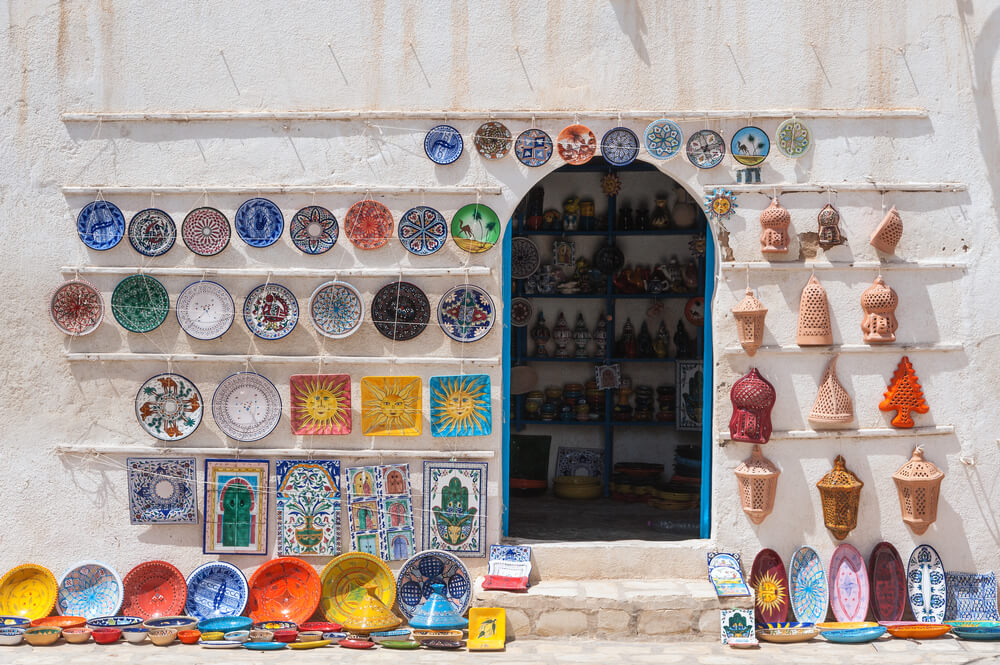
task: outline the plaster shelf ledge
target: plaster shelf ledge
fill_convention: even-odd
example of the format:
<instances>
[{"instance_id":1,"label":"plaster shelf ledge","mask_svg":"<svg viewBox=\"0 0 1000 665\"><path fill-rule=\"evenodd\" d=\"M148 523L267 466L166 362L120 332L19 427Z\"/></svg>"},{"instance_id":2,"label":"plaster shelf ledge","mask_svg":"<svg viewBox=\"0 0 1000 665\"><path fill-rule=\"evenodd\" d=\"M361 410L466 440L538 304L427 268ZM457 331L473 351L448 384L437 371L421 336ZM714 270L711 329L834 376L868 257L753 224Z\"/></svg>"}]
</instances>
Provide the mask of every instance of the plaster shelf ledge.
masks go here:
<instances>
[{"instance_id":1,"label":"plaster shelf ledge","mask_svg":"<svg viewBox=\"0 0 1000 665\"><path fill-rule=\"evenodd\" d=\"M449 451L433 450L374 449L362 450L324 449L229 447L198 447L108 446L94 446L78 444L57 445L54 451L58 454L103 455L175 455L179 454L200 455L255 455L273 457L329 457L358 459L399 458L454 459L489 459L495 457L494 451L472 450Z\"/></svg>"},{"instance_id":2,"label":"plaster shelf ledge","mask_svg":"<svg viewBox=\"0 0 1000 665\"><path fill-rule=\"evenodd\" d=\"M499 357L375 357L318 355L302 356L214 354L179 353L175 354L153 353L108 352L68 352L64 355L70 362L91 361L143 362L175 363L196 362L270 364L320 364L326 365L347 364L388 364L411 365L450 365L497 366L500 362Z\"/></svg>"},{"instance_id":3,"label":"plaster shelf ledge","mask_svg":"<svg viewBox=\"0 0 1000 665\"><path fill-rule=\"evenodd\" d=\"M910 343L898 343L881 345L851 344L801 347L797 345L766 345L758 348L756 353L787 354L810 354L831 355L839 353L880 353L939 352L949 352L960 351L964 348L962 344ZM728 355L745 355L744 349L740 346L726 346L723 352Z\"/></svg>"},{"instance_id":4,"label":"plaster shelf ledge","mask_svg":"<svg viewBox=\"0 0 1000 665\"><path fill-rule=\"evenodd\" d=\"M837 429L823 430L774 430L769 441L800 440L859 439L903 438L946 435L955 433L955 427L951 425L939 425L935 426L915 427L910 429L884 428ZM733 441L729 431L718 431L719 446L724 446L730 443L744 443Z\"/></svg>"},{"instance_id":5,"label":"plaster shelf ledge","mask_svg":"<svg viewBox=\"0 0 1000 665\"><path fill-rule=\"evenodd\" d=\"M280 184L248 184L244 185L70 185L61 187L64 195L193 194L219 194L242 193L247 195L260 193L275 194L352 194L359 196L421 193L447 195L489 195L493 196L502 194L502 188L497 186L458 185L452 186L403 186L381 185L302 185Z\"/></svg>"},{"instance_id":6,"label":"plaster shelf ledge","mask_svg":"<svg viewBox=\"0 0 1000 665\"><path fill-rule=\"evenodd\" d=\"M965 183L951 181L937 182L882 182L878 181L848 182L837 182L778 183L770 184L709 184L702 187L707 194L718 188L726 189L734 193L756 193L769 195L788 193L856 191L885 192L963 192L968 189Z\"/></svg>"},{"instance_id":7,"label":"plaster shelf ledge","mask_svg":"<svg viewBox=\"0 0 1000 665\"><path fill-rule=\"evenodd\" d=\"M64 274L88 274L129 275L139 273L149 275L203 277L269 277L337 278L342 277L392 277L421 276L425 277L444 276L489 276L493 270L488 266L480 266L429 268L409 268L405 267L385 268L308 269L292 268L285 269L243 268L156 267L122 266L64 266L59 269Z\"/></svg>"},{"instance_id":8,"label":"plaster shelf ledge","mask_svg":"<svg viewBox=\"0 0 1000 665\"><path fill-rule=\"evenodd\" d=\"M851 262L808 262L790 261L776 262L760 261L738 262L721 262L722 269L726 271L741 271L752 270L775 271L832 271L867 270L879 271L884 270L929 270L934 269L957 270L968 270L968 264L964 262L948 261L927 261Z\"/></svg>"}]
</instances>

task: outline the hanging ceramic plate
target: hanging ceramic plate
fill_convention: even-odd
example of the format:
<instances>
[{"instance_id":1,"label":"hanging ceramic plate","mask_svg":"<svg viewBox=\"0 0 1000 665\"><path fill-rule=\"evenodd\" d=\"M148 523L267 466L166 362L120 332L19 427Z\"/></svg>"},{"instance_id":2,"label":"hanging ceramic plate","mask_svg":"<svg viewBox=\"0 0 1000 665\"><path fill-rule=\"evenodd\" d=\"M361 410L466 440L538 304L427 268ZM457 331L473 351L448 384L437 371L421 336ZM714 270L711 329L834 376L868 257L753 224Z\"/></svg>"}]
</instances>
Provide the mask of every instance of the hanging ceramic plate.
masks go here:
<instances>
[{"instance_id":1,"label":"hanging ceramic plate","mask_svg":"<svg viewBox=\"0 0 1000 665\"><path fill-rule=\"evenodd\" d=\"M119 574L108 565L95 561L87 561L76 564L65 572L59 581L56 608L61 615L86 617L87 621L97 617L117 614L123 599L123 585Z\"/></svg>"},{"instance_id":2,"label":"hanging ceramic plate","mask_svg":"<svg viewBox=\"0 0 1000 665\"><path fill-rule=\"evenodd\" d=\"M812 624L820 622L826 618L829 601L829 589L823 565L816 551L809 547L802 547L796 551L790 563L788 574L791 607L797 620L802 623Z\"/></svg>"},{"instance_id":3,"label":"hanging ceramic plate","mask_svg":"<svg viewBox=\"0 0 1000 665\"><path fill-rule=\"evenodd\" d=\"M330 338L337 339L349 336L359 328L364 317L364 303L357 289L348 283L336 281L330 281L319 286L311 295L308 306L310 320L319 333Z\"/></svg>"},{"instance_id":4,"label":"hanging ceramic plate","mask_svg":"<svg viewBox=\"0 0 1000 665\"><path fill-rule=\"evenodd\" d=\"M746 126L737 131L732 137L730 149L735 160L745 166L757 166L765 160L769 152L770 146L770 141L765 131L753 126Z\"/></svg>"},{"instance_id":5,"label":"hanging ceramic plate","mask_svg":"<svg viewBox=\"0 0 1000 665\"><path fill-rule=\"evenodd\" d=\"M187 614L196 618L200 621L223 616L238 616L242 614L248 600L249 590L246 578L240 570L232 564L221 561L212 561L197 567L187 579Z\"/></svg>"},{"instance_id":6,"label":"hanging ceramic plate","mask_svg":"<svg viewBox=\"0 0 1000 665\"><path fill-rule=\"evenodd\" d=\"M89 334L96 330L102 321L105 312L103 299L97 287L86 281L79 278L65 281L52 292L49 299L49 311L50 317L56 327L66 335L81 336Z\"/></svg>"},{"instance_id":7,"label":"hanging ceramic plate","mask_svg":"<svg viewBox=\"0 0 1000 665\"><path fill-rule=\"evenodd\" d=\"M510 150L513 142L511 133L505 125L496 121L489 121L480 126L476 132L474 139L474 144L480 155L489 160L495 160L503 158Z\"/></svg>"},{"instance_id":8,"label":"hanging ceramic plate","mask_svg":"<svg viewBox=\"0 0 1000 665\"><path fill-rule=\"evenodd\" d=\"M481 339L491 330L495 317L495 310L493 302L487 292L479 287L469 284L455 286L443 296L438 304L438 320L445 334L452 339L461 342L473 342Z\"/></svg>"},{"instance_id":9,"label":"hanging ceramic plate","mask_svg":"<svg viewBox=\"0 0 1000 665\"><path fill-rule=\"evenodd\" d=\"M128 230L129 242L136 251L146 256L153 257L163 255L172 248L176 239L176 227L171 217L164 211L150 207L135 214L129 223Z\"/></svg>"},{"instance_id":10,"label":"hanging ceramic plate","mask_svg":"<svg viewBox=\"0 0 1000 665\"><path fill-rule=\"evenodd\" d=\"M153 277L141 274L137 274L124 278L114 289L111 300L112 313L120 325L130 332L147 333L158 327L166 318L169 311L169 297L163 285Z\"/></svg>"},{"instance_id":11,"label":"hanging ceramic plate","mask_svg":"<svg viewBox=\"0 0 1000 665\"><path fill-rule=\"evenodd\" d=\"M336 217L328 210L320 206L308 206L295 213L289 224L290 235L293 243L298 249L307 254L321 254L331 249L337 241L339 236L339 227Z\"/></svg>"},{"instance_id":12,"label":"hanging ceramic plate","mask_svg":"<svg viewBox=\"0 0 1000 665\"><path fill-rule=\"evenodd\" d=\"M187 286L178 296L175 306L175 315L182 330L193 338L201 340L211 340L219 337L229 330L235 318L235 305L232 297L226 289L218 283L210 281L198 281Z\"/></svg>"},{"instance_id":13,"label":"hanging ceramic plate","mask_svg":"<svg viewBox=\"0 0 1000 665\"><path fill-rule=\"evenodd\" d=\"M372 300L372 319L377 330L384 336L397 341L405 341L415 338L424 330L430 319L430 303L423 291L411 283L405 282L396 282L382 287Z\"/></svg>"},{"instance_id":14,"label":"hanging ceramic plate","mask_svg":"<svg viewBox=\"0 0 1000 665\"><path fill-rule=\"evenodd\" d=\"M947 602L947 584L945 571L942 561L933 547L925 544L917 546L910 555L907 568L907 582L910 607L916 620L925 623L941 623L944 619Z\"/></svg>"},{"instance_id":15,"label":"hanging ceramic plate","mask_svg":"<svg viewBox=\"0 0 1000 665\"><path fill-rule=\"evenodd\" d=\"M787 579L784 566L779 555L773 549L762 549L755 558L751 569L750 586L755 590L755 616L758 623L779 623L786 621L789 605Z\"/></svg>"},{"instance_id":16,"label":"hanging ceramic plate","mask_svg":"<svg viewBox=\"0 0 1000 665\"><path fill-rule=\"evenodd\" d=\"M439 211L428 206L417 206L407 211L400 219L398 233L401 243L407 251L419 256L425 256L435 253L443 247L448 237L448 228L446 220Z\"/></svg>"},{"instance_id":17,"label":"hanging ceramic plate","mask_svg":"<svg viewBox=\"0 0 1000 665\"><path fill-rule=\"evenodd\" d=\"M694 133L687 142L686 151L689 161L698 168L705 169L710 169L720 164L726 152L725 143L721 135L712 130L705 129Z\"/></svg>"},{"instance_id":18,"label":"hanging ceramic plate","mask_svg":"<svg viewBox=\"0 0 1000 665\"><path fill-rule=\"evenodd\" d=\"M659 119L649 124L644 131L644 145L648 153L654 158L664 160L674 157L680 150L683 143L683 132L676 123L668 119Z\"/></svg>"},{"instance_id":19,"label":"hanging ceramic plate","mask_svg":"<svg viewBox=\"0 0 1000 665\"><path fill-rule=\"evenodd\" d=\"M520 237L512 239L511 254L511 273L513 278L518 279L525 279L535 273L540 264L540 255L537 247L533 241L528 238Z\"/></svg>"},{"instance_id":20,"label":"hanging ceramic plate","mask_svg":"<svg viewBox=\"0 0 1000 665\"><path fill-rule=\"evenodd\" d=\"M807 125L797 118L790 118L781 123L777 128L776 137L777 146L780 152L787 157L795 159L802 157L808 152L811 146L811 133Z\"/></svg>"},{"instance_id":21,"label":"hanging ceramic plate","mask_svg":"<svg viewBox=\"0 0 1000 665\"><path fill-rule=\"evenodd\" d=\"M500 220L496 213L486 205L475 203L464 206L457 211L451 223L451 230L452 238L461 249L471 253L478 253L486 251L495 245L500 236L501 230Z\"/></svg>"},{"instance_id":22,"label":"hanging ceramic plate","mask_svg":"<svg viewBox=\"0 0 1000 665\"><path fill-rule=\"evenodd\" d=\"M553 143L549 135L541 129L528 129L521 133L516 140L514 148L515 154L519 161L529 167L536 167L541 166L549 160L553 152Z\"/></svg>"},{"instance_id":23,"label":"hanging ceramic plate","mask_svg":"<svg viewBox=\"0 0 1000 665\"><path fill-rule=\"evenodd\" d=\"M127 573L123 581L123 601L121 612L126 615L139 616L146 620L179 615L184 611L187 597L187 589L184 577L180 570L168 562L160 560L142 562Z\"/></svg>"},{"instance_id":24,"label":"hanging ceramic plate","mask_svg":"<svg viewBox=\"0 0 1000 665\"><path fill-rule=\"evenodd\" d=\"M427 550L416 554L404 562L397 577L398 605L400 611L407 620L411 619L418 606L426 599L430 597L432 584L441 584L445 586L445 596L455 607L458 614L463 615L471 604L471 585L469 573L464 564L453 554L440 550Z\"/></svg>"},{"instance_id":25,"label":"hanging ceramic plate","mask_svg":"<svg viewBox=\"0 0 1000 665\"><path fill-rule=\"evenodd\" d=\"M186 246L194 253L201 256L211 256L222 252L228 245L231 236L231 232L228 220L224 214L215 208L207 207L199 207L188 213L181 225L181 236Z\"/></svg>"},{"instance_id":26,"label":"hanging ceramic plate","mask_svg":"<svg viewBox=\"0 0 1000 665\"><path fill-rule=\"evenodd\" d=\"M280 238L284 227L284 220L280 209L270 200L263 198L253 198L244 202L239 208L235 216L234 223L238 235L250 246L260 248L272 245Z\"/></svg>"},{"instance_id":27,"label":"hanging ceramic plate","mask_svg":"<svg viewBox=\"0 0 1000 665\"><path fill-rule=\"evenodd\" d=\"M308 621L319 605L321 589L320 578L313 567L301 559L293 557L282 557L267 562L255 571L249 581L249 599L247 607L248 615L254 622L268 620L285 620L300 624Z\"/></svg>"},{"instance_id":28,"label":"hanging ceramic plate","mask_svg":"<svg viewBox=\"0 0 1000 665\"><path fill-rule=\"evenodd\" d=\"M830 584L830 605L838 622L863 622L867 614L869 602L869 584L867 570L863 559L857 549L848 544L841 544L835 550L831 560L829 576Z\"/></svg>"},{"instance_id":29,"label":"hanging ceramic plate","mask_svg":"<svg viewBox=\"0 0 1000 665\"><path fill-rule=\"evenodd\" d=\"M443 124L433 127L426 135L424 141L424 150L428 157L437 164L446 165L453 163L461 156L464 146L463 140L459 130L449 125Z\"/></svg>"},{"instance_id":30,"label":"hanging ceramic plate","mask_svg":"<svg viewBox=\"0 0 1000 665\"><path fill-rule=\"evenodd\" d=\"M95 250L102 251L115 247L121 240L125 232L125 222L123 214L115 204L102 200L88 203L78 214L77 223L78 234L85 245Z\"/></svg>"},{"instance_id":31,"label":"hanging ceramic plate","mask_svg":"<svg viewBox=\"0 0 1000 665\"><path fill-rule=\"evenodd\" d=\"M560 132L557 138L557 148L560 156L567 164L578 165L586 163L596 154L597 142L595 135L589 128L580 124L574 124L566 127Z\"/></svg>"},{"instance_id":32,"label":"hanging ceramic plate","mask_svg":"<svg viewBox=\"0 0 1000 665\"><path fill-rule=\"evenodd\" d=\"M188 379L178 374L162 373L148 379L140 388L135 399L135 410L138 421L144 430L155 438L166 441L174 441L183 439L192 434L200 424L203 414L203 399L197 387ZM107 612L103 614L112 614L115 612Z\"/></svg>"},{"instance_id":33,"label":"hanging ceramic plate","mask_svg":"<svg viewBox=\"0 0 1000 665\"><path fill-rule=\"evenodd\" d=\"M511 320L511 325L515 327L524 327L528 325L533 315L533 306L530 300L522 297L512 299L510 312Z\"/></svg>"},{"instance_id":34,"label":"hanging ceramic plate","mask_svg":"<svg viewBox=\"0 0 1000 665\"><path fill-rule=\"evenodd\" d=\"M622 167L632 163L637 157L639 153L639 138L632 130L625 127L617 127L605 133L601 140L601 153L605 160L612 165Z\"/></svg>"},{"instance_id":35,"label":"hanging ceramic plate","mask_svg":"<svg viewBox=\"0 0 1000 665\"><path fill-rule=\"evenodd\" d=\"M906 573L897 550L889 542L880 542L873 550L869 559L868 571L870 580L871 604L874 616L877 621L898 621L902 619L906 604Z\"/></svg>"},{"instance_id":36,"label":"hanging ceramic plate","mask_svg":"<svg viewBox=\"0 0 1000 665\"><path fill-rule=\"evenodd\" d=\"M259 374L252 372L238 372L228 377L219 384L213 396L212 410L215 421L224 434L230 438L242 442L252 442L267 436L277 426L281 416L281 401L279 393L271 381Z\"/></svg>"},{"instance_id":37,"label":"hanging ceramic plate","mask_svg":"<svg viewBox=\"0 0 1000 665\"><path fill-rule=\"evenodd\" d=\"M320 609L328 621L342 624L359 610L366 596L357 592L359 588L371 583L375 585L374 594L386 607L391 608L396 599L396 585L392 572L386 563L376 556L361 552L350 552L332 559L323 569L320 575L322 586Z\"/></svg>"},{"instance_id":38,"label":"hanging ceramic plate","mask_svg":"<svg viewBox=\"0 0 1000 665\"><path fill-rule=\"evenodd\" d=\"M345 216L345 232L355 246L361 249L376 249L385 246L392 234L393 228L393 219L391 213L387 207L381 203L371 200L363 200L352 205Z\"/></svg>"},{"instance_id":39,"label":"hanging ceramic plate","mask_svg":"<svg viewBox=\"0 0 1000 665\"><path fill-rule=\"evenodd\" d=\"M297 324L299 313L298 303L293 293L283 285L268 283L257 287L245 298L243 313L244 320L249 330L258 337L269 340L281 339L291 333Z\"/></svg>"}]
</instances>

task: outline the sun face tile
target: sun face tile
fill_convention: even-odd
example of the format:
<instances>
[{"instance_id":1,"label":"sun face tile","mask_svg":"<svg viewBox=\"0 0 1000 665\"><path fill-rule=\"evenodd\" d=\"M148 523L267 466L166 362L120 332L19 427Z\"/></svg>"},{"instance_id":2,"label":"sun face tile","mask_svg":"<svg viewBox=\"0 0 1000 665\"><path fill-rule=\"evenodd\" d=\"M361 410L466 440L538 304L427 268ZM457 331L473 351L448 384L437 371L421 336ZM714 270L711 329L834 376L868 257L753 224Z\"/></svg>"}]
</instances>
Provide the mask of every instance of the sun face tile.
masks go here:
<instances>
[{"instance_id":1,"label":"sun face tile","mask_svg":"<svg viewBox=\"0 0 1000 665\"><path fill-rule=\"evenodd\" d=\"M422 382L419 377L408 376L396 377L375 376L362 378L361 384L362 416L362 429L364 435L380 436L419 436L422 430L421 395Z\"/></svg>"},{"instance_id":2,"label":"sun face tile","mask_svg":"<svg viewBox=\"0 0 1000 665\"><path fill-rule=\"evenodd\" d=\"M291 426L294 435L339 435L350 434L352 427L351 394L350 376L345 374L302 374L290 376Z\"/></svg>"}]
</instances>

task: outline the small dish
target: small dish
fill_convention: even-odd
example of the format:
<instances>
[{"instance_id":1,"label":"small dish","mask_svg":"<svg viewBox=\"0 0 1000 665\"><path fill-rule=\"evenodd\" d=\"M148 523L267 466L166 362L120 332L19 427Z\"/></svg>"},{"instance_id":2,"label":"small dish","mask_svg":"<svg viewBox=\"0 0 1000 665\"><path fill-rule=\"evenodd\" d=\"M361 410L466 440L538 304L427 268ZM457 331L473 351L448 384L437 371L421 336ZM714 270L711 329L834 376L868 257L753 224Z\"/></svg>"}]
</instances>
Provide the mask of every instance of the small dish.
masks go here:
<instances>
[{"instance_id":1,"label":"small dish","mask_svg":"<svg viewBox=\"0 0 1000 665\"><path fill-rule=\"evenodd\" d=\"M944 624L920 624L914 625L891 626L887 627L887 631L894 637L906 639L931 639L943 636L952 630L952 626Z\"/></svg>"},{"instance_id":2,"label":"small dish","mask_svg":"<svg viewBox=\"0 0 1000 665\"><path fill-rule=\"evenodd\" d=\"M87 626L93 629L100 628L123 628L131 626L138 626L144 623L143 618L132 616L105 616L87 620Z\"/></svg>"},{"instance_id":3,"label":"small dish","mask_svg":"<svg viewBox=\"0 0 1000 665\"><path fill-rule=\"evenodd\" d=\"M21 643L26 629L15 627L4 627L0 629L0 645L9 646L17 645Z\"/></svg>"},{"instance_id":4,"label":"small dish","mask_svg":"<svg viewBox=\"0 0 1000 665\"><path fill-rule=\"evenodd\" d=\"M299 625L298 628L301 631L319 631L323 633L332 632L337 632L342 630L342 626L338 623L332 622L317 621L315 622L307 622Z\"/></svg>"},{"instance_id":5,"label":"small dish","mask_svg":"<svg viewBox=\"0 0 1000 665\"><path fill-rule=\"evenodd\" d=\"M883 626L877 626L872 627L837 630L825 630L821 632L821 636L831 642L840 643L849 643L854 644L871 642L880 637L886 632L887 628Z\"/></svg>"},{"instance_id":6,"label":"small dish","mask_svg":"<svg viewBox=\"0 0 1000 665\"><path fill-rule=\"evenodd\" d=\"M274 634L272 630L255 628L249 631L249 637L248 642L269 642L273 641Z\"/></svg>"},{"instance_id":7,"label":"small dish","mask_svg":"<svg viewBox=\"0 0 1000 665\"><path fill-rule=\"evenodd\" d=\"M151 630L157 628L171 628L176 631L189 630L194 629L197 625L198 619L192 616L180 615L174 615L155 618L146 620L143 625Z\"/></svg>"},{"instance_id":8,"label":"small dish","mask_svg":"<svg viewBox=\"0 0 1000 665\"><path fill-rule=\"evenodd\" d=\"M324 647L329 645L333 642L331 640L319 639L320 640L300 641L288 644L289 648L297 650L305 650Z\"/></svg>"},{"instance_id":9,"label":"small dish","mask_svg":"<svg viewBox=\"0 0 1000 665\"><path fill-rule=\"evenodd\" d=\"M167 646L174 642L177 637L178 632L175 628L167 627L149 629L149 639L157 646Z\"/></svg>"},{"instance_id":10,"label":"small dish","mask_svg":"<svg viewBox=\"0 0 1000 665\"><path fill-rule=\"evenodd\" d=\"M92 631L88 628L84 627L71 627L62 630L62 636L66 641L67 643L76 644L85 643L90 640Z\"/></svg>"},{"instance_id":11,"label":"small dish","mask_svg":"<svg viewBox=\"0 0 1000 665\"><path fill-rule=\"evenodd\" d=\"M463 646L463 642L459 641L436 639L432 639L428 640L424 640L421 645L431 649L448 650L453 650L461 648Z\"/></svg>"},{"instance_id":12,"label":"small dish","mask_svg":"<svg viewBox=\"0 0 1000 665\"><path fill-rule=\"evenodd\" d=\"M53 644L61 637L62 629L57 627L41 626L28 628L24 633L24 640L33 646L47 646Z\"/></svg>"},{"instance_id":13,"label":"small dish","mask_svg":"<svg viewBox=\"0 0 1000 665\"><path fill-rule=\"evenodd\" d=\"M95 642L99 644L111 644L117 642L121 636L122 632L121 628L111 627L101 627L92 630L92 636Z\"/></svg>"},{"instance_id":14,"label":"small dish","mask_svg":"<svg viewBox=\"0 0 1000 665\"><path fill-rule=\"evenodd\" d=\"M138 644L144 642L148 636L149 629L141 626L132 626L122 629L122 635L125 639L127 641L133 644Z\"/></svg>"},{"instance_id":15,"label":"small dish","mask_svg":"<svg viewBox=\"0 0 1000 665\"><path fill-rule=\"evenodd\" d=\"M338 643L341 647L360 650L373 648L376 644L374 642L367 640L346 638L339 641Z\"/></svg>"},{"instance_id":16,"label":"small dish","mask_svg":"<svg viewBox=\"0 0 1000 665\"><path fill-rule=\"evenodd\" d=\"M235 616L223 616L199 621L197 625L198 629L204 634L218 632L222 634L233 631L249 630L253 626L253 622L249 617ZM207 640L218 639L222 639L221 636L218 638L204 638Z\"/></svg>"},{"instance_id":17,"label":"small dish","mask_svg":"<svg viewBox=\"0 0 1000 665\"><path fill-rule=\"evenodd\" d=\"M319 640L323 639L322 634L323 636L323 631L300 631L297 636L296 641L299 642L306 642Z\"/></svg>"},{"instance_id":18,"label":"small dish","mask_svg":"<svg viewBox=\"0 0 1000 665\"><path fill-rule=\"evenodd\" d=\"M250 632L246 630L237 630L225 633L223 639L227 641L234 641L242 643L250 640Z\"/></svg>"},{"instance_id":19,"label":"small dish","mask_svg":"<svg viewBox=\"0 0 1000 665\"><path fill-rule=\"evenodd\" d=\"M382 648L398 650L413 650L418 649L422 646L419 642L408 640L386 640L379 643Z\"/></svg>"},{"instance_id":20,"label":"small dish","mask_svg":"<svg viewBox=\"0 0 1000 665\"><path fill-rule=\"evenodd\" d=\"M199 640L197 644L203 648L216 649L229 649L240 648L243 644L242 642L222 640Z\"/></svg>"},{"instance_id":21,"label":"small dish","mask_svg":"<svg viewBox=\"0 0 1000 665\"><path fill-rule=\"evenodd\" d=\"M220 631L216 631L206 631L202 632L200 637L201 641L218 641L224 639L224 632Z\"/></svg>"},{"instance_id":22,"label":"small dish","mask_svg":"<svg viewBox=\"0 0 1000 665\"><path fill-rule=\"evenodd\" d=\"M282 629L278 630L275 630L273 634L273 639L277 642L290 643L295 641L298 635L298 631L293 629Z\"/></svg>"},{"instance_id":23,"label":"small dish","mask_svg":"<svg viewBox=\"0 0 1000 665\"><path fill-rule=\"evenodd\" d=\"M245 642L242 646L249 650L264 651L268 651L285 649L288 645L286 643L278 642Z\"/></svg>"},{"instance_id":24,"label":"small dish","mask_svg":"<svg viewBox=\"0 0 1000 665\"><path fill-rule=\"evenodd\" d=\"M177 632L177 637L183 644L196 644L200 640L201 634L199 630L185 630Z\"/></svg>"},{"instance_id":25,"label":"small dish","mask_svg":"<svg viewBox=\"0 0 1000 665\"><path fill-rule=\"evenodd\" d=\"M0 616L0 627L5 628L17 628L26 629L31 626L31 619L21 616Z\"/></svg>"},{"instance_id":26,"label":"small dish","mask_svg":"<svg viewBox=\"0 0 1000 665\"><path fill-rule=\"evenodd\" d=\"M397 630L380 631L374 632L369 635L370 639L376 643L381 644L386 641L409 641L411 634L411 629L395 629Z\"/></svg>"},{"instance_id":27,"label":"small dish","mask_svg":"<svg viewBox=\"0 0 1000 665\"><path fill-rule=\"evenodd\" d=\"M461 641L464 634L462 630L412 630L412 638L422 643L429 640L457 641Z\"/></svg>"},{"instance_id":28,"label":"small dish","mask_svg":"<svg viewBox=\"0 0 1000 665\"><path fill-rule=\"evenodd\" d=\"M272 621L261 621L254 623L252 627L255 629L262 629L271 631L286 630L298 630L298 625L290 621L279 621L276 620Z\"/></svg>"}]
</instances>

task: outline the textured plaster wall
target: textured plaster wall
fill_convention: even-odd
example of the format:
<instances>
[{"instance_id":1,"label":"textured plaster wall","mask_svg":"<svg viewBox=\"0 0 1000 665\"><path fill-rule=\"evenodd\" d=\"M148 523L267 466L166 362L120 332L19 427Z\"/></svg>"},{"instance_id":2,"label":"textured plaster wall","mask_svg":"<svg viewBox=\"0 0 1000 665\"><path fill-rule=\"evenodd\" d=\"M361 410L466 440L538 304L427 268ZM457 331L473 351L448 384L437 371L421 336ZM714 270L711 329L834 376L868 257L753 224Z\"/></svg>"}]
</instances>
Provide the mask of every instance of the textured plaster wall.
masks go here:
<instances>
[{"instance_id":1,"label":"textured plaster wall","mask_svg":"<svg viewBox=\"0 0 1000 665\"><path fill-rule=\"evenodd\" d=\"M929 458L947 472L937 524L916 540L901 522L890 474L907 459L915 441L906 439L774 442L764 451L782 470L777 509L760 528L748 523L736 500L731 469L750 452L745 444L716 448L713 530L719 546L752 556L762 544L786 556L804 542L828 557L835 543L823 526L814 484L840 452L865 483L859 527L848 539L866 553L877 540L889 539L906 555L915 541L934 543L950 569L985 570L999 567L997 411L997 240L997 46L1000 42L1000 11L995 2L850 2L841 4L733 2L690 7L627 0L536 2L376 2L357 3L178 2L157 6L123 2L9 2L0 50L0 208L5 234L0 250L7 307L1 356L0 421L8 473L0 488L6 518L0 534L0 567L38 560L59 572L74 560L97 556L124 571L145 558L166 558L187 572L201 561L201 526L140 527L128 525L126 483L120 459L84 461L54 455L52 446L65 443L147 443L132 414L133 392L164 363L68 364L65 350L245 352L252 344L239 320L221 341L194 345L172 319L149 337L126 334L110 320L91 339L67 340L46 321L45 302L63 264L141 265L126 245L102 254L88 252L76 237L74 219L87 197L65 196L59 188L71 184L243 185L256 183L503 186L502 196L482 198L505 218L530 186L558 164L529 170L510 158L488 165L470 150L453 166L437 167L424 157L420 139L432 121L264 122L64 124L63 111L311 110L315 109L430 110L570 109L600 135L618 122L588 119L587 109L721 109L927 107L928 119L812 120L816 148L798 163L775 156L763 168L764 181L962 180L967 193L887 195L885 203L898 205L906 226L899 257L968 262L968 271L885 272L900 295L900 340L963 344L960 353L911 353L932 410L919 422L955 425L956 434L923 440ZM425 265L399 248L357 253L346 240L322 258L301 256L285 238L271 249L253 250L237 240L216 259L197 259L180 245L147 265L326 267ZM825 362L824 355L762 356L755 363L777 388L776 429L801 428ZM729 417L728 388L751 364L748 358L720 353L736 339L728 309L742 296L744 275L725 274L716 296L716 429L724 429ZM874 408L898 357L856 354L840 360L840 376L855 400L858 425L881 426L886 417ZM800 289L809 275L804 271L752 273L752 282L769 308L767 343L792 343ZM369 325L348 340L323 342L303 323L286 341L255 345L261 353L375 355L394 351ZM865 239L882 214L879 195L839 193L835 198L850 245L829 253L832 260L874 259ZM859 294L874 277L873 271L820 273L829 294L837 342L858 342ZM743 195L727 239L737 260L759 260L757 214L768 203L764 195ZM394 349L398 354L501 354L499 326L483 342L466 346L451 343L436 329ZM501 376L493 367L494 434L480 441L450 441L424 436L393 445L500 450ZM704 184L734 182L732 163L702 173L680 158L657 165L697 195ZM500 298L501 254L498 249L475 257L449 246L434 265L489 265L493 275L474 279ZM794 234L812 230L826 195L790 194L781 199L792 214ZM316 367L260 367L282 390L286 416L264 447L295 446L287 423L287 375ZM380 197L396 215L422 201L449 216L469 198L413 195ZM234 367L199 364L172 368L193 378L207 397ZM489 534L499 534L499 456L490 465ZM170 195L151 200L178 220L203 197ZM208 417L189 445L223 445L222 435ZM385 444L355 435L313 444L361 449ZM458 278L415 278L433 301ZM357 196L316 196L341 219ZM706 125L729 135L743 120L681 123L687 133ZM113 197L128 216L152 201L145 195ZM287 217L313 196L273 196ZM231 216L246 194L206 197ZM321 280L298 279L289 284L303 302ZM367 299L388 279L352 278ZM238 301L259 279L226 280ZM346 368L353 378L386 373L384 366ZM392 367L428 379L440 367ZM172 297L189 281L165 278ZM96 277L107 298L116 278ZM262 558L237 557L241 567L260 565ZM455 123L468 136L479 121ZM565 121L543 124L553 136ZM777 121L757 121L771 133ZM528 123L509 121L516 133Z\"/></svg>"}]
</instances>

